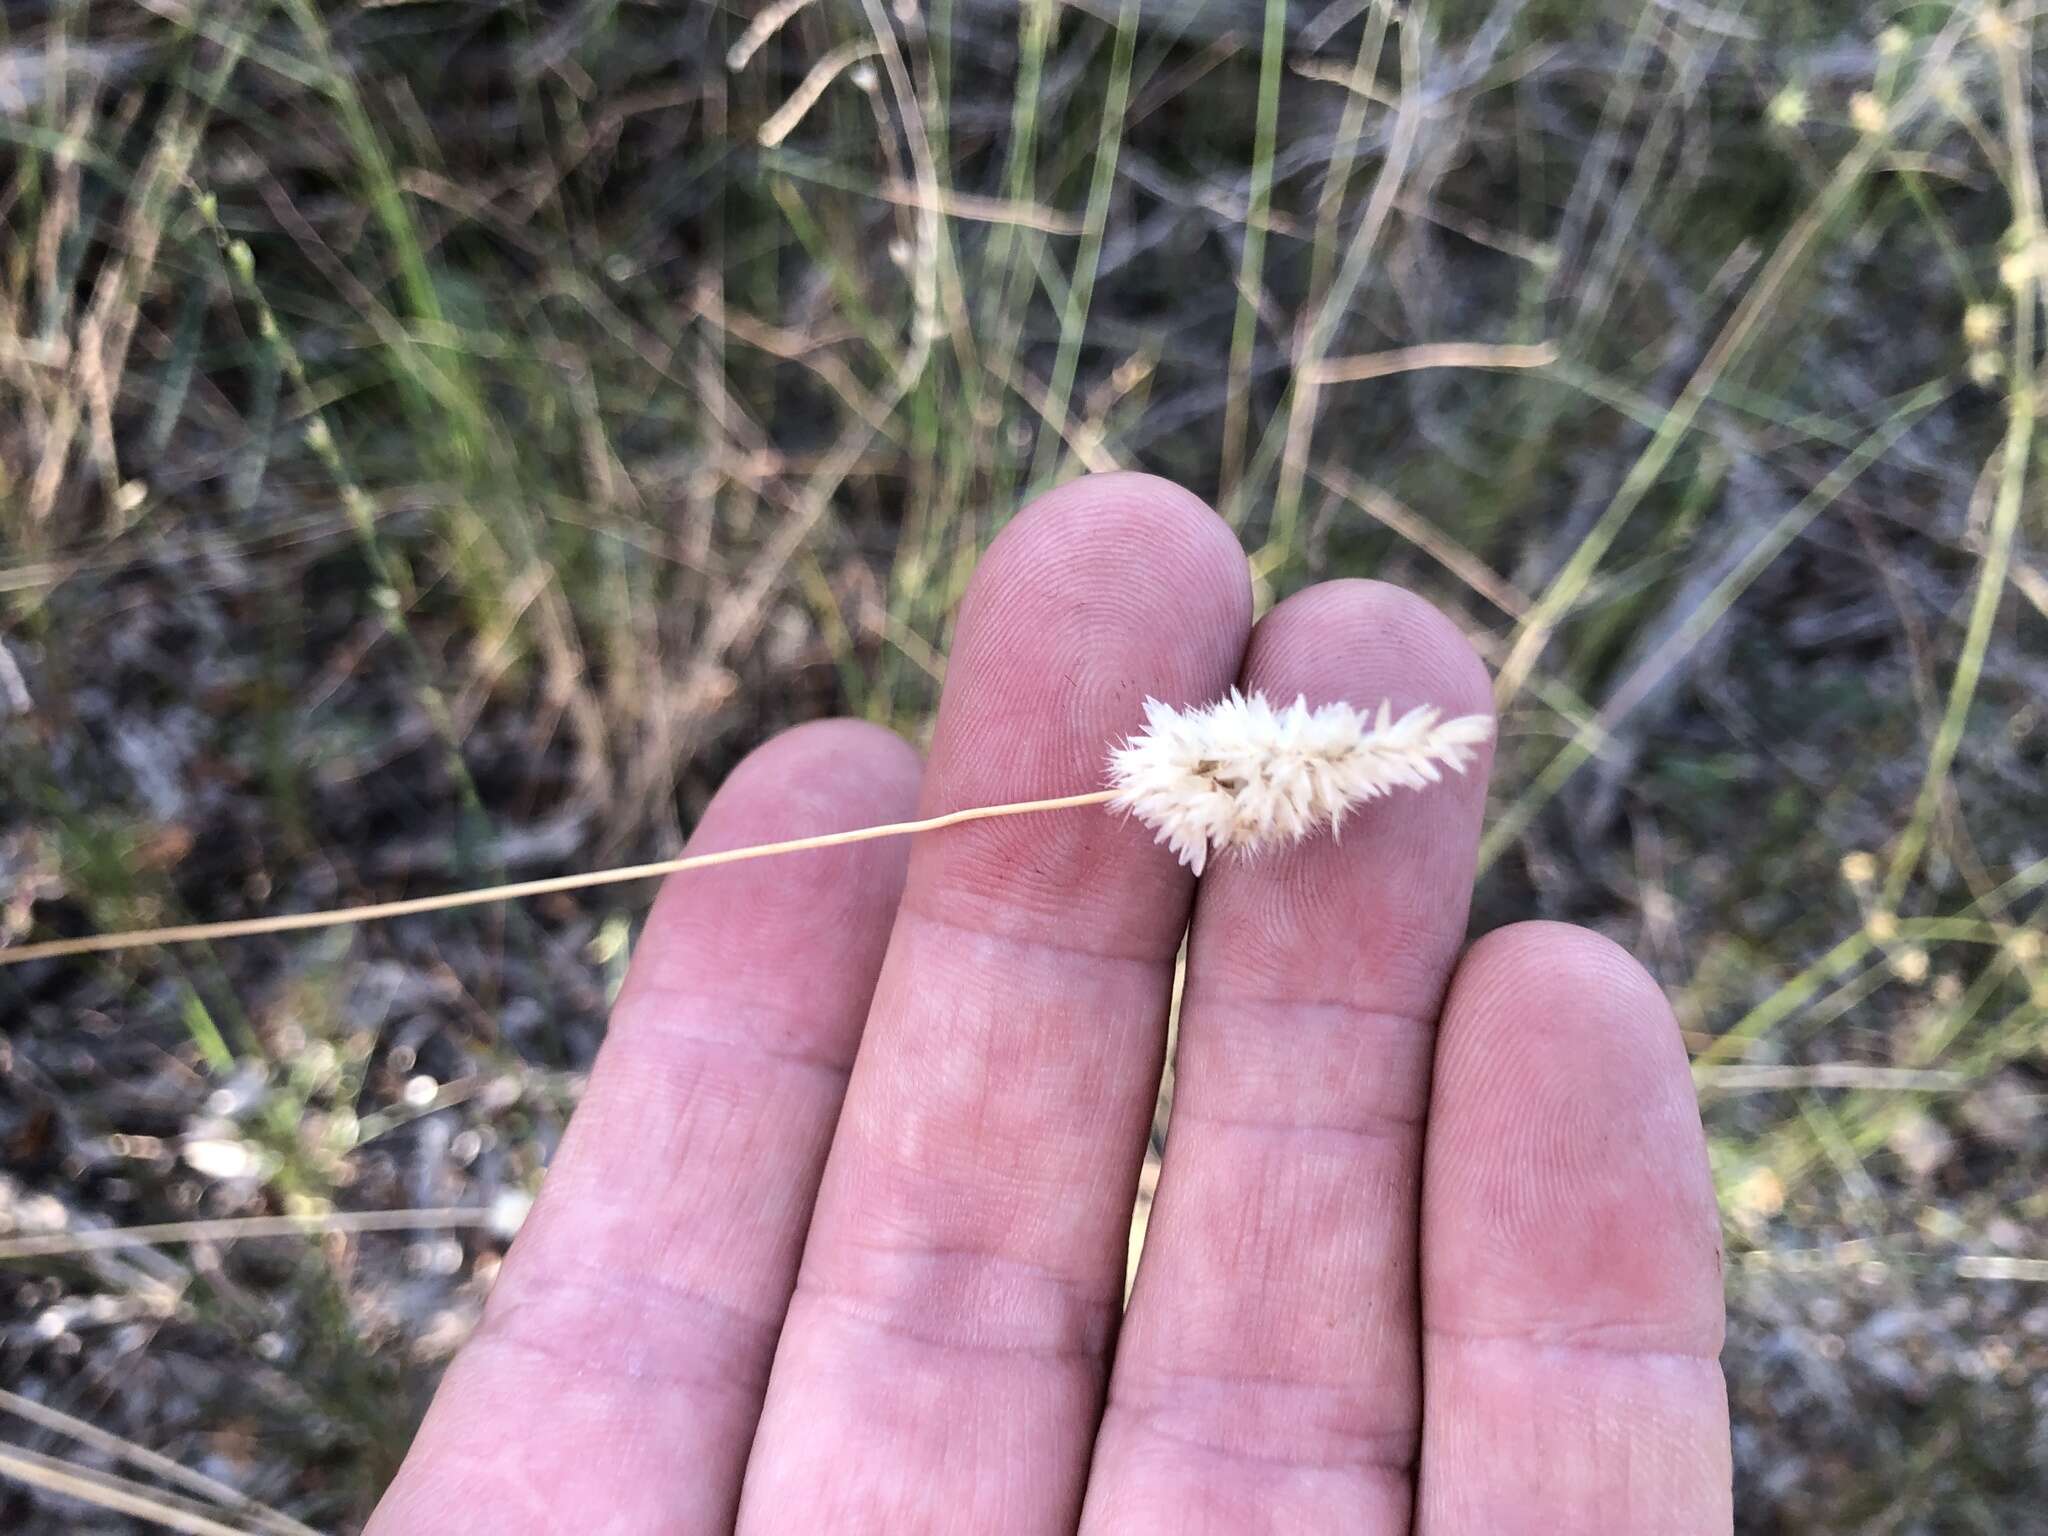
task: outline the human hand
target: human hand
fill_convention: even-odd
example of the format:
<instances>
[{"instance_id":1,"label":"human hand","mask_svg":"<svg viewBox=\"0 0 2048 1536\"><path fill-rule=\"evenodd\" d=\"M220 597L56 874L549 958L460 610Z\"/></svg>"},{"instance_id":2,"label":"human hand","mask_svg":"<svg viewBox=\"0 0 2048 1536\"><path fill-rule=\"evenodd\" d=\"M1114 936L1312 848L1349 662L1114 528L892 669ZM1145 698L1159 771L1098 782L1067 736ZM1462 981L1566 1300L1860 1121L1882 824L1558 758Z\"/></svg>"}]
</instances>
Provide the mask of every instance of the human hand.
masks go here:
<instances>
[{"instance_id":1,"label":"human hand","mask_svg":"<svg viewBox=\"0 0 2048 1536\"><path fill-rule=\"evenodd\" d=\"M1621 950L1584 930L1533 922L1463 944L1488 757L1468 777L1361 807L1341 836L1217 862L1198 887L1141 825L1087 808L678 875L654 906L584 1099L475 1336L455 1362L371 1532L1160 1531L1695 1535L1731 1529L1717 1217L1683 1048L1659 989ZM1420 599L1375 582L1333 582L1288 599L1252 629L1244 557L1223 522L1164 482L1119 474L1066 485L1023 513L990 550L966 601L928 764L883 730L843 721L798 728L749 757L717 795L690 846L707 850L1091 788L1146 697L1204 703L1239 681L1275 697L1490 710L1487 674L1456 629ZM1193 905L1170 1137L1135 1289L1124 1309L1127 1232L1157 1084L1178 946Z\"/></svg>"}]
</instances>

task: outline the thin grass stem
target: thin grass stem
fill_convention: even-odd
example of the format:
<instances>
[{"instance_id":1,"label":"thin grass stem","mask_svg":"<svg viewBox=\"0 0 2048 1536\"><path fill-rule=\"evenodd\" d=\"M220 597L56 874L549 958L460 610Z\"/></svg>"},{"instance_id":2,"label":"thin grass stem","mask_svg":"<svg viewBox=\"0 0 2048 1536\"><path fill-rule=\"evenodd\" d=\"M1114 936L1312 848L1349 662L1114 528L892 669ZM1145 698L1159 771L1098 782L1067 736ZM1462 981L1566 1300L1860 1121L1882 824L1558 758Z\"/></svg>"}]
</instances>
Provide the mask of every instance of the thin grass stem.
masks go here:
<instances>
[{"instance_id":1,"label":"thin grass stem","mask_svg":"<svg viewBox=\"0 0 2048 1536\"><path fill-rule=\"evenodd\" d=\"M236 1217L57 1232L33 1233L0 1239L0 1263L145 1247L173 1246L244 1239L371 1232L450 1230L490 1225L491 1212L476 1207L432 1207L394 1210L340 1211L313 1214Z\"/></svg>"},{"instance_id":2,"label":"thin grass stem","mask_svg":"<svg viewBox=\"0 0 2048 1536\"><path fill-rule=\"evenodd\" d=\"M41 942L0 950L0 966L131 948L178 944L334 927L629 882L739 862L943 829L979 820L1104 804L1117 792L1104 790L1056 798L964 809L924 819L823 834L672 859L357 906L208 923L178 925Z\"/></svg>"},{"instance_id":3,"label":"thin grass stem","mask_svg":"<svg viewBox=\"0 0 2048 1536\"><path fill-rule=\"evenodd\" d=\"M190 1536L252 1536L246 1528L225 1524L179 1502L175 1503L130 1480L66 1464L61 1460L0 1446L0 1475L32 1488L135 1517Z\"/></svg>"},{"instance_id":4,"label":"thin grass stem","mask_svg":"<svg viewBox=\"0 0 2048 1536\"><path fill-rule=\"evenodd\" d=\"M312 1528L268 1506L248 1498L229 1485L191 1469L166 1456L86 1421L11 1391L0 1389L0 1409L41 1428L67 1437L102 1453L120 1457L166 1481L180 1485L194 1494L256 1521L270 1536L319 1536Z\"/></svg>"}]
</instances>

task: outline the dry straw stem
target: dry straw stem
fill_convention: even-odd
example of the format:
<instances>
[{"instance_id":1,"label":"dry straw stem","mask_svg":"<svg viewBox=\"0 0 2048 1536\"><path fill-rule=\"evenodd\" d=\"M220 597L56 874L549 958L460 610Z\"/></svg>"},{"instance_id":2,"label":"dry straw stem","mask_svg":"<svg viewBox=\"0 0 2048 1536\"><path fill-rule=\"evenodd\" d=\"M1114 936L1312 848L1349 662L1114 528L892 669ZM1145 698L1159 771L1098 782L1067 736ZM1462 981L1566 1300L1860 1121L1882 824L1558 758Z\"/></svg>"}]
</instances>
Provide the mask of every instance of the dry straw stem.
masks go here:
<instances>
[{"instance_id":1,"label":"dry straw stem","mask_svg":"<svg viewBox=\"0 0 2048 1536\"><path fill-rule=\"evenodd\" d=\"M1518 618L1527 612L1530 601L1518 588L1424 516L1402 503L1380 486L1363 481L1335 463L1311 467L1310 474L1320 484L1422 551L1478 594L1510 616Z\"/></svg>"},{"instance_id":2,"label":"dry straw stem","mask_svg":"<svg viewBox=\"0 0 2048 1536\"><path fill-rule=\"evenodd\" d=\"M757 859L938 830L974 821L1107 804L1137 816L1199 876L1211 850L1252 850L1270 843L1296 841L1325 825L1335 832L1351 807L1401 788L1422 789L1441 780L1443 767L1462 773L1495 727L1487 715L1445 719L1432 705L1413 708L1397 719L1383 700L1376 717L1339 701L1311 709L1303 698L1282 709L1234 689L1223 701L1182 711L1153 698L1145 701L1146 729L1110 753L1111 790L959 810L924 819L860 828L629 866L338 909L85 936L0 949L0 966L97 952L330 927L614 884Z\"/></svg>"},{"instance_id":3,"label":"dry straw stem","mask_svg":"<svg viewBox=\"0 0 2048 1536\"><path fill-rule=\"evenodd\" d=\"M254 1536L247 1528L223 1523L184 1501L158 1494L139 1483L12 1447L0 1446L0 1475L27 1486L137 1518L191 1536Z\"/></svg>"},{"instance_id":4,"label":"dry straw stem","mask_svg":"<svg viewBox=\"0 0 2048 1536\"><path fill-rule=\"evenodd\" d=\"M105 1455L119 1457L165 1481L178 1484L198 1496L252 1519L267 1536L319 1536L312 1528L244 1495L233 1487L191 1469L140 1444L21 1395L0 1388L0 1409L41 1428L71 1438Z\"/></svg>"},{"instance_id":5,"label":"dry straw stem","mask_svg":"<svg viewBox=\"0 0 2048 1536\"><path fill-rule=\"evenodd\" d=\"M1990 1280L2016 1280L2048 1284L2048 1260L2018 1258L2002 1255L1965 1255L1955 1260L1955 1273L1962 1278Z\"/></svg>"},{"instance_id":6,"label":"dry straw stem","mask_svg":"<svg viewBox=\"0 0 2048 1536\"><path fill-rule=\"evenodd\" d=\"M915 184L891 179L873 188L874 195L893 205L973 222L1016 226L1054 235L1073 236L1083 233L1085 227L1082 218L1030 202L982 196L941 187L933 200Z\"/></svg>"},{"instance_id":7,"label":"dry straw stem","mask_svg":"<svg viewBox=\"0 0 2048 1536\"><path fill-rule=\"evenodd\" d=\"M247 1239L371 1232L445 1230L488 1226L492 1219L490 1211L472 1207L434 1207L413 1209L330 1212L322 1214L237 1217L120 1227L36 1233L0 1238L0 1263L81 1253Z\"/></svg>"},{"instance_id":8,"label":"dry straw stem","mask_svg":"<svg viewBox=\"0 0 2048 1536\"><path fill-rule=\"evenodd\" d=\"M777 111L760 126L756 138L763 148L773 148L787 138L838 76L859 62L880 55L881 49L877 44L863 39L855 39L841 45L822 57Z\"/></svg>"},{"instance_id":9,"label":"dry straw stem","mask_svg":"<svg viewBox=\"0 0 2048 1536\"><path fill-rule=\"evenodd\" d=\"M1875 1092L1925 1093L1966 1091L1977 1084L1972 1074L1956 1070L1876 1067L1850 1061L1802 1066L1758 1065L1742 1064L1696 1069L1696 1087L1732 1093L1799 1091L1818 1089L1852 1089Z\"/></svg>"},{"instance_id":10,"label":"dry straw stem","mask_svg":"<svg viewBox=\"0 0 2048 1536\"><path fill-rule=\"evenodd\" d=\"M736 72L744 70L757 51L776 36L787 23L814 0L776 0L760 10L737 41L727 50L726 63L728 70Z\"/></svg>"},{"instance_id":11,"label":"dry straw stem","mask_svg":"<svg viewBox=\"0 0 2048 1536\"><path fill-rule=\"evenodd\" d=\"M629 882L744 861L937 830L978 820L1106 803L1116 792L1112 790L1003 805L970 808L920 820L850 830L641 864L357 906L212 923L178 925L50 941L0 949L0 966L129 948L186 943L333 927Z\"/></svg>"},{"instance_id":12,"label":"dry straw stem","mask_svg":"<svg viewBox=\"0 0 2048 1536\"><path fill-rule=\"evenodd\" d=\"M1414 346L1355 356L1327 358L1313 367L1317 383L1359 382L1415 371L1435 369L1516 370L1540 369L1556 363L1560 355L1555 343L1523 344L1495 344L1448 342Z\"/></svg>"}]
</instances>

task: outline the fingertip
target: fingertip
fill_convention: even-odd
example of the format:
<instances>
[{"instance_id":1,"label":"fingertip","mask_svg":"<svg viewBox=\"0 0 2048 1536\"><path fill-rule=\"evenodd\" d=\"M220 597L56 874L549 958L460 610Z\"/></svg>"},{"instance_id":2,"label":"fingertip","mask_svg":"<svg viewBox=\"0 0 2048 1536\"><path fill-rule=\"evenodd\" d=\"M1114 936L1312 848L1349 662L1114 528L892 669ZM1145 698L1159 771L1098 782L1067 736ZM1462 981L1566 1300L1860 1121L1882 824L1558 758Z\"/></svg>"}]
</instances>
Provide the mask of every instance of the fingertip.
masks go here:
<instances>
[{"instance_id":1,"label":"fingertip","mask_svg":"<svg viewBox=\"0 0 2048 1536\"><path fill-rule=\"evenodd\" d=\"M1623 947L1589 930L1562 923L1528 922L1493 932L1472 945L1457 969L1443 1013L1431 1114L1430 1186L1425 1218L1431 1261L1439 1267L1433 1298L1438 1324L1600 1337L1711 1356L1720 1338L1719 1221L1686 1054L1667 997L1649 974Z\"/></svg>"},{"instance_id":2,"label":"fingertip","mask_svg":"<svg viewBox=\"0 0 2048 1536\"><path fill-rule=\"evenodd\" d=\"M1214 542L1242 556L1234 533L1201 497L1170 479L1139 471L1119 470L1084 474L1041 493L1022 508L999 539L1012 537L1012 530L1029 531L1036 525L1070 519L1138 519L1163 532L1179 532Z\"/></svg>"},{"instance_id":3,"label":"fingertip","mask_svg":"<svg viewBox=\"0 0 2048 1536\"><path fill-rule=\"evenodd\" d=\"M1220 633L1230 631L1230 661L1234 665L1250 622L1252 602L1248 562L1233 530L1201 498L1169 480L1138 472L1120 471L1086 475L1041 494L1015 516L985 554L970 594L970 607L995 608L991 595L1019 582L1044 586L1047 607L1056 607L1061 597L1085 600L1102 575L1111 576L1140 602L1153 592L1174 600L1185 617Z\"/></svg>"},{"instance_id":4,"label":"fingertip","mask_svg":"<svg viewBox=\"0 0 2048 1536\"><path fill-rule=\"evenodd\" d=\"M1472 943L1460 965L1455 986L1460 1001L1484 1018L1512 1016L1544 1037L1529 1048L1573 1046L1581 1033L1619 1030L1648 1048L1683 1050L1673 1014L1663 988L1625 947L1592 929L1566 922L1530 920L1495 929ZM1589 1012L1587 1000L1597 1000L1598 1006Z\"/></svg>"},{"instance_id":5,"label":"fingertip","mask_svg":"<svg viewBox=\"0 0 2048 1536\"><path fill-rule=\"evenodd\" d=\"M1204 885L1201 923L1234 934L1221 959L1234 986L1267 994L1370 997L1376 1009L1433 1020L1465 932L1491 759L1491 741L1479 744L1466 768L1420 790L1403 789L1358 806L1346 816L1340 838L1321 830L1295 845L1266 849L1236 869L1221 864ZM1290 596L1262 618L1251 636L1242 684L1277 701L1304 697L1312 705L1341 701L1369 711L1388 703L1396 714L1429 705L1452 717L1493 711L1485 669L1456 625L1429 602L1399 587L1368 579L1323 582Z\"/></svg>"},{"instance_id":6,"label":"fingertip","mask_svg":"<svg viewBox=\"0 0 2048 1536\"><path fill-rule=\"evenodd\" d=\"M925 806L931 812L1072 794L1100 788L1111 745L1140 726L1147 696L1182 705L1215 699L1239 672L1252 605L1245 558L1228 526L1196 497L1149 475L1088 476L1049 491L1017 516L986 553L963 603L931 747ZM1141 826L1097 813L1020 822L994 820L958 829L913 857L909 901L945 901L952 920L1015 932L1078 934L1081 939L1147 952L1183 925L1188 892L1185 874Z\"/></svg>"}]
</instances>

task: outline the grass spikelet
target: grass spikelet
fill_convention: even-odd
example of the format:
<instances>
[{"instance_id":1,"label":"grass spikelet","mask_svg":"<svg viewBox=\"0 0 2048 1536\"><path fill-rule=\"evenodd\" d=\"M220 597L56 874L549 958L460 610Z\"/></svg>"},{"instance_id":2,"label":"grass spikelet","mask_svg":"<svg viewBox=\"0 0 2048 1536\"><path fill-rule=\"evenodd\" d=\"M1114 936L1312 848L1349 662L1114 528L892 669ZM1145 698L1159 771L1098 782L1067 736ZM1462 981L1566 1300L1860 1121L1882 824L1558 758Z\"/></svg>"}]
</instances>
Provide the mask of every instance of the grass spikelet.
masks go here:
<instances>
[{"instance_id":1,"label":"grass spikelet","mask_svg":"<svg viewBox=\"0 0 2048 1536\"><path fill-rule=\"evenodd\" d=\"M1212 852L1300 840L1326 824L1335 835L1351 808L1401 788L1420 789L1441 781L1443 767L1462 774L1495 729L1490 715L1448 718L1428 704L1394 717L1388 700L1374 713L1340 702L1310 708L1304 697L1278 709L1263 696L1234 691L1220 702L1183 711L1153 698L1145 701L1147 728L1111 753L1112 807L1137 815L1197 876Z\"/></svg>"}]
</instances>

